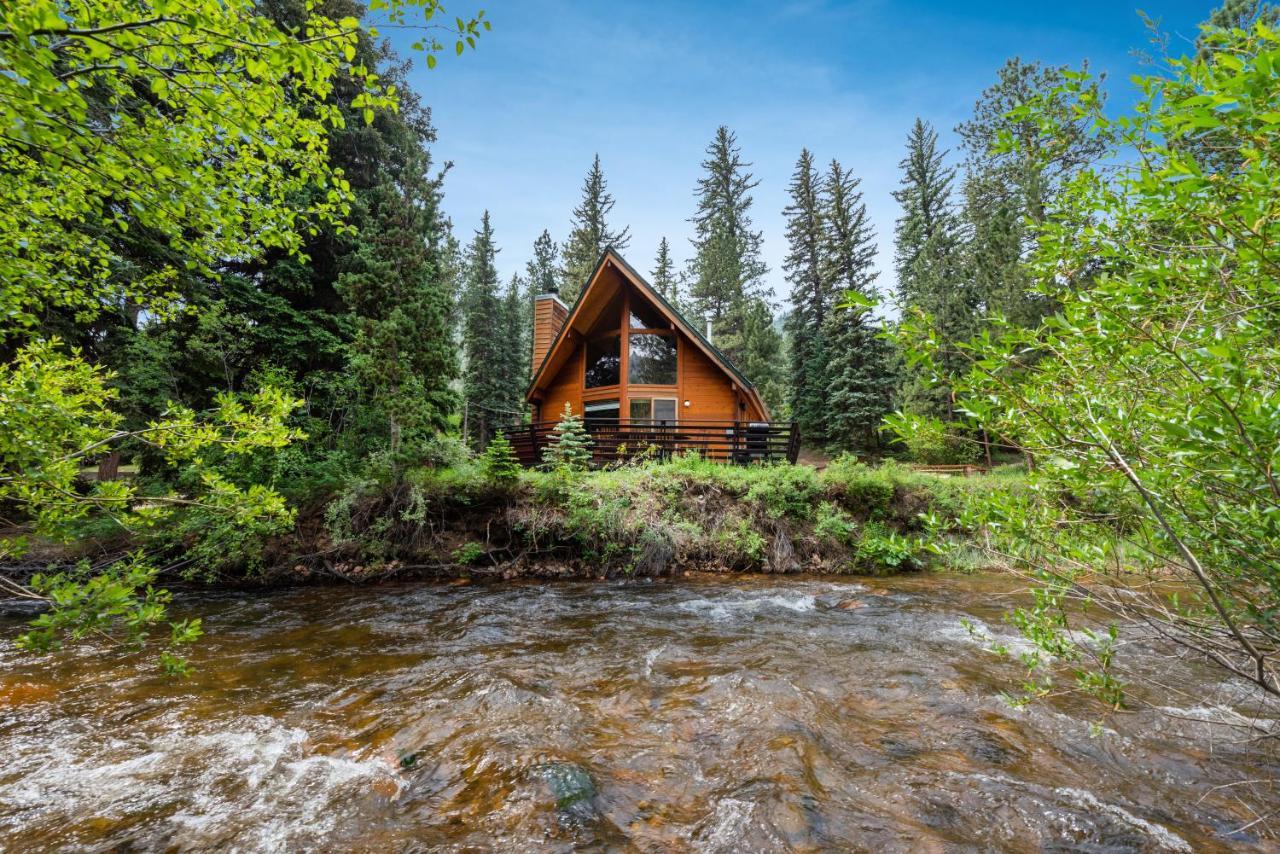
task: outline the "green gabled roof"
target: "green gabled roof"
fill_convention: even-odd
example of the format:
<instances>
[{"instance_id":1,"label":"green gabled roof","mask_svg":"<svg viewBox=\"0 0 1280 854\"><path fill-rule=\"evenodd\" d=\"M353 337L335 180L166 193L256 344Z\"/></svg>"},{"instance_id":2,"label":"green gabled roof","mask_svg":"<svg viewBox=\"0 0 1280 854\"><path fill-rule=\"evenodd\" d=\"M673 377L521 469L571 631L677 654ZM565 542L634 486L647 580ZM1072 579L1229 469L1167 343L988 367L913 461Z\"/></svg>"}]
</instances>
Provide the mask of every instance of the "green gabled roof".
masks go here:
<instances>
[{"instance_id":1,"label":"green gabled roof","mask_svg":"<svg viewBox=\"0 0 1280 854\"><path fill-rule=\"evenodd\" d=\"M596 278L611 254L633 279L645 288L652 297L676 317L684 333L695 339L710 352L715 360L741 384L745 390L756 390L754 386L720 350L713 344L673 305L659 292L610 245L604 250L580 291L573 305L569 307L565 322L550 345L541 363L534 372L526 388L525 396L528 397L547 362L559 346L569 327L569 323L587 292L589 286Z\"/></svg>"}]
</instances>

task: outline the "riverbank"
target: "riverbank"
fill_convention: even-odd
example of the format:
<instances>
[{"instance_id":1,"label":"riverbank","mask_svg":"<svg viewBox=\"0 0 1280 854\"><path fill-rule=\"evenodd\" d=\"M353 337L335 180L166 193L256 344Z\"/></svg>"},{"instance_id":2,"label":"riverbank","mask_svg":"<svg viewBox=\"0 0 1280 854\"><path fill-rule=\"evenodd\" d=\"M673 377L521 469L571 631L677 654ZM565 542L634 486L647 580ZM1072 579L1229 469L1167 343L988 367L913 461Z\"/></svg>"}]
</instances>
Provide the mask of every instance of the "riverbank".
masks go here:
<instances>
[{"instance_id":1,"label":"riverbank","mask_svg":"<svg viewBox=\"0 0 1280 854\"><path fill-rule=\"evenodd\" d=\"M970 502L1025 486L1020 474L957 478L923 474L892 463L873 468L844 457L819 470L807 465L737 468L689 458L602 471L568 472L521 471L516 477L500 480L486 476L479 466L418 470L393 487L373 480L355 483L323 504L302 511L294 534L271 544L264 554L262 577L272 579L330 576L353 580L407 576L595 578L668 575L676 571L882 575L939 566L967 570L991 567L976 549L951 549L944 560L935 547L943 540L962 542L972 534L961 521Z\"/></svg>"},{"instance_id":2,"label":"riverbank","mask_svg":"<svg viewBox=\"0 0 1280 854\"><path fill-rule=\"evenodd\" d=\"M299 497L296 522L286 533L213 553L205 548L199 567L187 560L182 537L161 542L96 526L69 546L36 546L22 565L5 568L12 578L86 558L96 563L141 548L169 555L171 579L225 586L308 583L329 580L365 582L410 578L573 578L660 577L679 572L884 575L932 568L972 571L999 567L974 546L977 534L963 520L971 504L1025 489L1024 477L1016 471L966 478L925 474L891 462L873 467L842 457L819 469L809 465L735 467L684 458L595 471L521 471L505 478L491 476L480 462L411 470L396 479L369 476Z\"/></svg>"}]
</instances>

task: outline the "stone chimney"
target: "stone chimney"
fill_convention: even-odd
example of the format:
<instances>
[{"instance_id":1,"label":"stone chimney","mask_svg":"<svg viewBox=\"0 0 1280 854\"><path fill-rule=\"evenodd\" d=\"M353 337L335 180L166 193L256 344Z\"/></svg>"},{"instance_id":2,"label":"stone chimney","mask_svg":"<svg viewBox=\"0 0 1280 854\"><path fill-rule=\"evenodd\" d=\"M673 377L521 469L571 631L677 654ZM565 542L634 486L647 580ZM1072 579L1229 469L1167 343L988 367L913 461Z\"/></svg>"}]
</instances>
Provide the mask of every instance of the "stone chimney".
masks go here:
<instances>
[{"instance_id":1,"label":"stone chimney","mask_svg":"<svg viewBox=\"0 0 1280 854\"><path fill-rule=\"evenodd\" d=\"M533 325L531 370L536 374L568 316L569 309L556 293L545 293L535 296Z\"/></svg>"}]
</instances>

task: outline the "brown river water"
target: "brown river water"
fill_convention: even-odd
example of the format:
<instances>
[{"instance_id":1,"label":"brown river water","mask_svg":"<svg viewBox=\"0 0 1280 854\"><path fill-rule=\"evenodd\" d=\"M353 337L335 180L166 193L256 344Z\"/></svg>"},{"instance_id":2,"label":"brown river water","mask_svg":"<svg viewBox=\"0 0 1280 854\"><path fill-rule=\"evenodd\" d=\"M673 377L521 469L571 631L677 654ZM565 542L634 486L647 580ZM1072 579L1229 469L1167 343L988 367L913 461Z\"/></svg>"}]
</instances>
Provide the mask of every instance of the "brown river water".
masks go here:
<instances>
[{"instance_id":1,"label":"brown river water","mask_svg":"<svg viewBox=\"0 0 1280 854\"><path fill-rule=\"evenodd\" d=\"M9 851L205 849L255 851L548 850L733 851L1135 851L1270 850L1259 825L1240 831L1267 807L1242 797L1241 780L1280 777L1280 763L1232 726L1208 726L1189 718L1241 723L1249 714L1214 673L1152 650L1134 655L1135 665L1168 686L1138 697L1135 710L1099 720L1097 707L1066 698L1017 711L1000 698L1022 676L1018 662L994 655L961 624L962 617L1017 650L1019 642L999 615L1018 599L1012 578L925 576L879 581L772 577L484 586L395 585L181 595L174 611L203 616L208 636L193 654L193 676L166 680L147 659L122 659L85 648L48 660L19 654L10 642L25 614L0 608L0 847Z\"/></svg>"}]
</instances>

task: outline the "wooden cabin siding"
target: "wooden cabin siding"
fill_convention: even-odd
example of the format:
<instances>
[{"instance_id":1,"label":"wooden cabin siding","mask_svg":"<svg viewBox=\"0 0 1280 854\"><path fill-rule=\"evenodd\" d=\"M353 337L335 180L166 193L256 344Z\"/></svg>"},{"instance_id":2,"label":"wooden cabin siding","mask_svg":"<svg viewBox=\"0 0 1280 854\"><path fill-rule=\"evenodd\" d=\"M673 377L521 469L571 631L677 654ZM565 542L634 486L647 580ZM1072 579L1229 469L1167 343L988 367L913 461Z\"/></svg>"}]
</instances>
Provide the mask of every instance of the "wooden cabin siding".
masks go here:
<instances>
[{"instance_id":1,"label":"wooden cabin siding","mask_svg":"<svg viewBox=\"0 0 1280 854\"><path fill-rule=\"evenodd\" d=\"M559 420L566 403L570 404L573 413L579 415L583 414L582 395L583 347L579 344L554 379L547 386L540 406L541 420Z\"/></svg>"},{"instance_id":2,"label":"wooden cabin siding","mask_svg":"<svg viewBox=\"0 0 1280 854\"><path fill-rule=\"evenodd\" d=\"M682 335L678 358L680 381L679 391L682 398L680 405L680 417L698 420L736 420L746 416L739 413L736 396L731 382L724 372ZM687 407L682 406L684 399L691 404Z\"/></svg>"}]
</instances>

